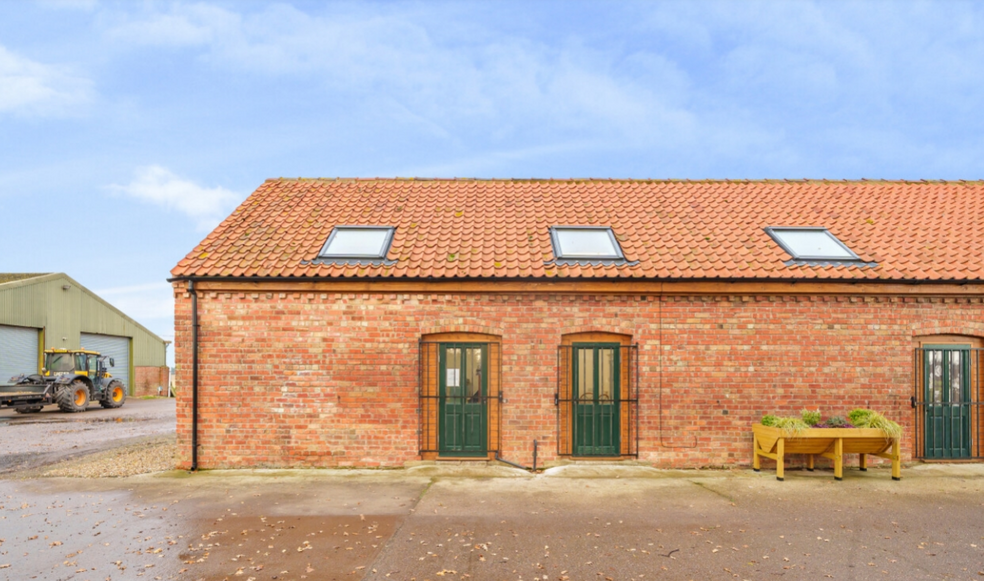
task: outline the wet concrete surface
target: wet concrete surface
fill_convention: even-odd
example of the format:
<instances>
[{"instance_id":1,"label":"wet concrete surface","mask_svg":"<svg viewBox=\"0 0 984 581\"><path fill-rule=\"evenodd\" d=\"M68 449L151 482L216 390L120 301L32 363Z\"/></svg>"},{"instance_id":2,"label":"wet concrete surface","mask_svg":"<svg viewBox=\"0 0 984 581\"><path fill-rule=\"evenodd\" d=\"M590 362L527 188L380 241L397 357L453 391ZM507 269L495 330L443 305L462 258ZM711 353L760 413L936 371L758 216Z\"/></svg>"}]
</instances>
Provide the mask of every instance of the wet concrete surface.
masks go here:
<instances>
[{"instance_id":1,"label":"wet concrete surface","mask_svg":"<svg viewBox=\"0 0 984 581\"><path fill-rule=\"evenodd\" d=\"M0 579L204 579L209 580L366 579L443 580L450 579L595 580L636 579L984 579L984 465L933 465L905 469L901 483L892 481L887 470L848 471L843 482L835 482L828 471L788 471L786 482L775 482L774 475L744 471L638 471L592 466L588 471L570 470L534 477L497 471L440 469L377 471L221 471L189 476L179 472L122 479L0 480Z\"/></svg>"},{"instance_id":2,"label":"wet concrete surface","mask_svg":"<svg viewBox=\"0 0 984 581\"><path fill-rule=\"evenodd\" d=\"M18 414L9 409L0 410L0 474L23 472L69 459L121 446L138 439L175 433L175 399L155 399L151 400L129 399L121 408L106 409L96 404L90 406L87 411L79 413L63 413L55 406L47 406L40 412L32 414Z\"/></svg>"}]
</instances>

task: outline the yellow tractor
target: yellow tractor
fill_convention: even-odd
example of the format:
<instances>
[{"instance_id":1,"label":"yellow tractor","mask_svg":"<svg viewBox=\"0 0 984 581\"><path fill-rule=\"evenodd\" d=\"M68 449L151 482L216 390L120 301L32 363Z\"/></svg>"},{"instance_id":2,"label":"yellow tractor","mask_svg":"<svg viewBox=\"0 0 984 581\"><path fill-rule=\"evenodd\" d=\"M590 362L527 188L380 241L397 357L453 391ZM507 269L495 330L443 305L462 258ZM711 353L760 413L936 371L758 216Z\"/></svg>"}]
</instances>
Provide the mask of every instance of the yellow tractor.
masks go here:
<instances>
[{"instance_id":1,"label":"yellow tractor","mask_svg":"<svg viewBox=\"0 0 984 581\"><path fill-rule=\"evenodd\" d=\"M0 386L0 407L13 407L17 413L32 413L40 411L44 405L55 403L64 412L84 412L92 400L98 401L103 408L118 408L124 404L126 397L126 388L121 381L112 377L107 368L115 366L114 359L89 350L49 349L45 352L45 364L40 374L23 374L9 379L12 385Z\"/></svg>"}]
</instances>

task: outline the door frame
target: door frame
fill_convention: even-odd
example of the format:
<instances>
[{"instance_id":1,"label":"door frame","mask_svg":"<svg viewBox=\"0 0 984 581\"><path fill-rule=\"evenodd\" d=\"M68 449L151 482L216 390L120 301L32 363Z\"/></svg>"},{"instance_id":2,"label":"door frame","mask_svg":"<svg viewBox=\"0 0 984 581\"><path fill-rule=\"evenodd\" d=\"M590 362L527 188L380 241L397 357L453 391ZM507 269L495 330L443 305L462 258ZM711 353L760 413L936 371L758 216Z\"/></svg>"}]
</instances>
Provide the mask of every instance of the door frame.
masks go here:
<instances>
[{"instance_id":1,"label":"door frame","mask_svg":"<svg viewBox=\"0 0 984 581\"><path fill-rule=\"evenodd\" d=\"M458 341L439 342L438 349L438 424L437 446L439 457L487 457L489 452L488 438L489 414L489 344L482 342ZM449 396L447 394L447 373L446 360L448 348L453 349L458 348L462 350L462 377L467 373L466 360L464 356L468 349L479 349L482 355L480 398L481 407L479 432L481 443L481 450L450 450L446 448L445 439L446 408ZM461 401L461 406L469 405L466 400L467 395L462 390ZM462 426L463 433L467 433L467 429ZM458 379L460 384L464 377Z\"/></svg>"},{"instance_id":2,"label":"door frame","mask_svg":"<svg viewBox=\"0 0 984 581\"><path fill-rule=\"evenodd\" d=\"M621 377L622 373L621 356L622 343L607 341L603 342L593 341L591 342L571 342L571 378L572 420L571 425L572 455L582 457L617 457L621 455ZM600 375L599 354L602 349L610 349L613 353L613 381L611 398L612 422L610 433L612 439L604 448L610 448L610 452L583 452L578 443L579 406L588 405L594 406L607 405L598 403L598 391L600 387ZM578 388L580 374L579 351L590 350L592 354L592 374L594 393L594 401L589 404L580 403L580 395ZM593 416L597 421L597 410Z\"/></svg>"},{"instance_id":3,"label":"door frame","mask_svg":"<svg viewBox=\"0 0 984 581\"><path fill-rule=\"evenodd\" d=\"M968 459L974 457L973 426L973 395L971 391L974 382L971 376L972 368L973 345L969 341L965 343L925 343L920 346L922 357L920 362L923 407L923 457L930 460L953 459ZM952 428L953 420L949 417L943 417L943 432L942 436L944 443L942 455L931 454L931 450L939 448L939 446L930 447L930 442L935 440L935 430L930 424L931 406L942 406L943 416L947 416L947 407L954 406L950 399L951 391L949 387L950 367L946 361L942 362L942 378L943 387L941 401L937 403L931 399L929 391L931 385L929 379L930 367L927 363L928 352L939 351L945 352L959 351L964 353L961 359L961 371L962 383L960 387L961 401L957 403L961 412L959 429L962 445L957 448L951 445L947 446L945 442L952 442L954 435ZM959 455L950 454L956 449Z\"/></svg>"}]
</instances>

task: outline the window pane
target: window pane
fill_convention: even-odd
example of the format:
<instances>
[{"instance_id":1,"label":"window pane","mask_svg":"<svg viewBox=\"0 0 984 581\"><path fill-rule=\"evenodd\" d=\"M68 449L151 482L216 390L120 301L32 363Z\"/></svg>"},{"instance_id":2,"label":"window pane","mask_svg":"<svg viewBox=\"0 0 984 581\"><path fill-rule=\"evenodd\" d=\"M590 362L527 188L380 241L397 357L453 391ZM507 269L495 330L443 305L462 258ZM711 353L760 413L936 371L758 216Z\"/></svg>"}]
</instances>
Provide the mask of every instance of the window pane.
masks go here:
<instances>
[{"instance_id":1,"label":"window pane","mask_svg":"<svg viewBox=\"0 0 984 581\"><path fill-rule=\"evenodd\" d=\"M943 399L943 364L942 360L943 356L943 352L934 350L932 351L927 351L927 361L929 385L929 399L930 403L942 403Z\"/></svg>"},{"instance_id":2,"label":"window pane","mask_svg":"<svg viewBox=\"0 0 984 581\"><path fill-rule=\"evenodd\" d=\"M461 396L462 392L461 387L461 348L450 348L446 350L445 363L446 387L446 394L449 396Z\"/></svg>"},{"instance_id":3,"label":"window pane","mask_svg":"<svg viewBox=\"0 0 984 581\"><path fill-rule=\"evenodd\" d=\"M555 232L560 246L561 257L576 257L580 256L589 257L603 256L601 257L620 256L620 253L613 243L608 229L568 229L556 228Z\"/></svg>"},{"instance_id":4,"label":"window pane","mask_svg":"<svg viewBox=\"0 0 984 581\"><path fill-rule=\"evenodd\" d=\"M321 256L371 256L382 257L384 250L383 246L389 234L389 229L377 228L336 228L327 248L322 252Z\"/></svg>"},{"instance_id":5,"label":"window pane","mask_svg":"<svg viewBox=\"0 0 984 581\"><path fill-rule=\"evenodd\" d=\"M950 395L950 403L962 403L963 374L962 351L951 351L949 365Z\"/></svg>"},{"instance_id":6,"label":"window pane","mask_svg":"<svg viewBox=\"0 0 984 581\"><path fill-rule=\"evenodd\" d=\"M471 403L480 402L482 383L482 349L473 348L465 351L468 354L467 363L466 393Z\"/></svg>"},{"instance_id":7,"label":"window pane","mask_svg":"<svg viewBox=\"0 0 984 581\"><path fill-rule=\"evenodd\" d=\"M594 401L594 380L593 351L589 349L577 349L578 359L578 386L578 399L581 401Z\"/></svg>"},{"instance_id":8,"label":"window pane","mask_svg":"<svg viewBox=\"0 0 984 581\"><path fill-rule=\"evenodd\" d=\"M601 349L599 352L599 373L600 389L599 398L601 401L610 402L614 400L615 369L614 362L614 351L611 349Z\"/></svg>"},{"instance_id":9,"label":"window pane","mask_svg":"<svg viewBox=\"0 0 984 581\"><path fill-rule=\"evenodd\" d=\"M776 229L772 232L779 238L792 250L795 256L816 257L835 259L854 259L853 255L838 243L826 230L808 230Z\"/></svg>"}]
</instances>

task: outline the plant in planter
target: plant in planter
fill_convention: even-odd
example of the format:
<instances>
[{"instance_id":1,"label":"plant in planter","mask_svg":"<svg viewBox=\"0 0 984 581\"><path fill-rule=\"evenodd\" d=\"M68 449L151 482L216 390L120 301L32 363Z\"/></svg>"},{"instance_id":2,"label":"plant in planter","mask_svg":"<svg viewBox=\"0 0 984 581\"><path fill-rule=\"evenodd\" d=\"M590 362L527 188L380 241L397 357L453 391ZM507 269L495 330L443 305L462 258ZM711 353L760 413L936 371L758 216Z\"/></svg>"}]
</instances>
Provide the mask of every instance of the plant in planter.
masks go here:
<instances>
[{"instance_id":1,"label":"plant in planter","mask_svg":"<svg viewBox=\"0 0 984 581\"><path fill-rule=\"evenodd\" d=\"M795 437L801 434L809 428L809 425L799 418L791 417L778 417L774 427L780 429L783 433L785 437Z\"/></svg>"},{"instance_id":2,"label":"plant in planter","mask_svg":"<svg viewBox=\"0 0 984 581\"><path fill-rule=\"evenodd\" d=\"M856 427L848 422L844 417L840 416L831 416L824 422L814 427L821 428L851 428Z\"/></svg>"},{"instance_id":3,"label":"plant in planter","mask_svg":"<svg viewBox=\"0 0 984 581\"><path fill-rule=\"evenodd\" d=\"M820 423L822 417L821 413L819 409L813 410L804 409L801 412L802 421L809 426L813 427Z\"/></svg>"},{"instance_id":4,"label":"plant in planter","mask_svg":"<svg viewBox=\"0 0 984 581\"><path fill-rule=\"evenodd\" d=\"M889 438L896 438L900 437L902 433L902 429L900 425L879 413L868 409L858 408L851 411L848 415L852 425L858 428L870 428L883 430Z\"/></svg>"},{"instance_id":5,"label":"plant in planter","mask_svg":"<svg viewBox=\"0 0 984 581\"><path fill-rule=\"evenodd\" d=\"M763 416L761 421L762 425L776 428L782 431L784 437L794 437L811 427L800 418L790 417L782 417L770 414Z\"/></svg>"},{"instance_id":6,"label":"plant in planter","mask_svg":"<svg viewBox=\"0 0 984 581\"><path fill-rule=\"evenodd\" d=\"M849 421L840 416L832 416L824 422L820 410L803 409L800 417L785 417L768 414L763 417L761 423L753 425L753 469L760 470L760 456L776 460L776 478L784 480L783 460L787 454L807 454L807 470L813 470L815 455L833 459L835 480L841 480L843 475L843 459L845 454L859 454L859 468L863 471L867 469L866 456L871 455L892 460L892 477L895 481L901 478L900 436L902 431L901 426L872 410L858 408L848 413Z\"/></svg>"}]
</instances>

